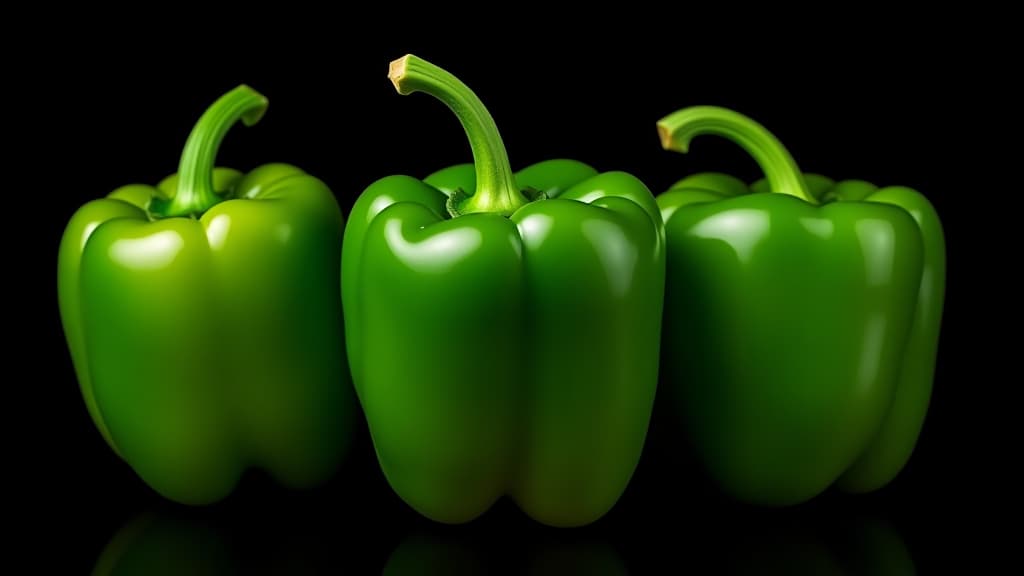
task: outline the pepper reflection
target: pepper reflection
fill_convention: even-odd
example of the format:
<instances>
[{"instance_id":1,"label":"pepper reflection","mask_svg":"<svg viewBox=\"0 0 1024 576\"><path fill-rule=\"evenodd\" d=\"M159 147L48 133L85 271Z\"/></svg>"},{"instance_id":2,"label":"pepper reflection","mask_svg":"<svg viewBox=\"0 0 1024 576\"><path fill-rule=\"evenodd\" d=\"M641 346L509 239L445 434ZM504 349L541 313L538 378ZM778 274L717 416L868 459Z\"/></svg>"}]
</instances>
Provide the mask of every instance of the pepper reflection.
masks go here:
<instances>
[{"instance_id":1,"label":"pepper reflection","mask_svg":"<svg viewBox=\"0 0 1024 576\"><path fill-rule=\"evenodd\" d=\"M472 537L450 532L446 533L419 533L406 538L392 553L383 571L383 576L434 575L455 576L485 574L565 575L576 574L611 576L627 574L624 562L610 546L600 542L569 536L559 539L536 539L529 536L513 537L498 535L488 538Z\"/></svg>"},{"instance_id":2,"label":"pepper reflection","mask_svg":"<svg viewBox=\"0 0 1024 576\"><path fill-rule=\"evenodd\" d=\"M744 575L777 575L910 576L916 573L914 563L898 532L882 519L834 513L812 519L803 514L724 516L717 519L694 517L688 524L638 530L622 525L595 539L589 531L552 531L535 526L513 527L509 525L433 526L407 537L388 555L386 534L360 533L367 540L348 547L357 524L328 524L328 518L298 520L270 514L266 523L181 512L148 513L126 523L103 548L93 571L93 576L279 574L298 576L331 572L382 573L386 576L502 574L555 575L571 574L606 575L691 572Z\"/></svg>"},{"instance_id":3,"label":"pepper reflection","mask_svg":"<svg viewBox=\"0 0 1024 576\"><path fill-rule=\"evenodd\" d=\"M231 574L235 573L223 533L211 526L197 521L151 513L141 516L125 524L108 543L100 555L93 571L93 576L174 575L195 575L199 576Z\"/></svg>"},{"instance_id":4,"label":"pepper reflection","mask_svg":"<svg viewBox=\"0 0 1024 576\"><path fill-rule=\"evenodd\" d=\"M160 576L164 575L213 576L244 574L276 574L294 576L320 574L325 567L345 566L367 560L361 556L353 556L340 535L322 527L326 520L292 517L275 513L259 518L217 512L190 510L162 510L144 514L126 523L111 539L100 554L92 572L93 576ZM378 572L384 553L378 558L370 560Z\"/></svg>"},{"instance_id":5,"label":"pepper reflection","mask_svg":"<svg viewBox=\"0 0 1024 576\"><path fill-rule=\"evenodd\" d=\"M803 576L816 575L866 576L873 575L911 576L916 573L915 565L907 548L896 530L879 518L851 516L843 514L820 521L789 518L755 522L734 531L730 542L720 532L716 539L723 544L707 547L721 558L720 566L725 574L747 575L754 574ZM705 558L707 564L714 565L712 558Z\"/></svg>"}]
</instances>

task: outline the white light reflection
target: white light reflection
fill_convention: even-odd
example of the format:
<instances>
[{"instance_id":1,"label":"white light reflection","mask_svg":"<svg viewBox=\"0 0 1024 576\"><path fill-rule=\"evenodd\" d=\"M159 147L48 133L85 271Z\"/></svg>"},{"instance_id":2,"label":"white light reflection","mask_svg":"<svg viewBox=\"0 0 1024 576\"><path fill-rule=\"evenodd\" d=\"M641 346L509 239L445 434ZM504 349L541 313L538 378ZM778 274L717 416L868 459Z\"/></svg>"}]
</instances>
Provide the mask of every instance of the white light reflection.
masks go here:
<instances>
[{"instance_id":1,"label":"white light reflection","mask_svg":"<svg viewBox=\"0 0 1024 576\"><path fill-rule=\"evenodd\" d=\"M367 221L370 221L386 208L395 203L395 199L387 195L382 195L375 198L370 205L368 213L366 216Z\"/></svg>"},{"instance_id":2,"label":"white light reflection","mask_svg":"<svg viewBox=\"0 0 1024 576\"><path fill-rule=\"evenodd\" d=\"M99 226L100 222L90 222L85 226L81 240L80 250L84 250L88 240L97 227Z\"/></svg>"},{"instance_id":3,"label":"white light reflection","mask_svg":"<svg viewBox=\"0 0 1024 576\"><path fill-rule=\"evenodd\" d=\"M418 242L408 242L402 234L402 224L399 220L393 219L386 223L385 230L388 245L405 265L417 272L439 274L448 272L461 260L475 251L481 246L483 241L482 234L474 228L458 228L441 232Z\"/></svg>"},{"instance_id":4,"label":"white light reflection","mask_svg":"<svg viewBox=\"0 0 1024 576\"><path fill-rule=\"evenodd\" d=\"M544 242L554 223L553 218L545 214L539 213L532 213L518 223L519 232L522 239L522 244L531 250L540 247Z\"/></svg>"},{"instance_id":5,"label":"white light reflection","mask_svg":"<svg viewBox=\"0 0 1024 576\"><path fill-rule=\"evenodd\" d=\"M709 217L701 222L692 230L693 234L701 238L716 239L724 241L733 247L741 261L748 262L757 244L769 230L769 219L767 214L761 210L749 209L736 209Z\"/></svg>"},{"instance_id":6,"label":"white light reflection","mask_svg":"<svg viewBox=\"0 0 1024 576\"><path fill-rule=\"evenodd\" d=\"M184 240L178 232L171 230L165 230L142 238L132 239L120 239L112 243L109 250L111 259L127 267L142 270L154 270L166 267L172 263L184 245Z\"/></svg>"},{"instance_id":7,"label":"white light reflection","mask_svg":"<svg viewBox=\"0 0 1024 576\"><path fill-rule=\"evenodd\" d=\"M214 250L219 250L224 246L230 227L231 223L229 214L221 213L208 222L206 226L206 233L210 247Z\"/></svg>"},{"instance_id":8,"label":"white light reflection","mask_svg":"<svg viewBox=\"0 0 1024 576\"><path fill-rule=\"evenodd\" d=\"M590 204L597 200L602 198L608 195L606 191L602 189L594 190L589 192L574 199L575 201L584 202L582 203Z\"/></svg>"}]
</instances>

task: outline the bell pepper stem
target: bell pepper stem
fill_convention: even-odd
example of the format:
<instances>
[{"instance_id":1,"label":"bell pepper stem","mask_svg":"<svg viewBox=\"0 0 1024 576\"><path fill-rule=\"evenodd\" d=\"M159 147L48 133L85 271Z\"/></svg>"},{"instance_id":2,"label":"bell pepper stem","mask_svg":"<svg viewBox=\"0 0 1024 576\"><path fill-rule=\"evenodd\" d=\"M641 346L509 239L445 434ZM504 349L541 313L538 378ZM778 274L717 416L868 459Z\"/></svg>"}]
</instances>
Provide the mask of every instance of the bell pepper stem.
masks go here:
<instances>
[{"instance_id":1,"label":"bell pepper stem","mask_svg":"<svg viewBox=\"0 0 1024 576\"><path fill-rule=\"evenodd\" d=\"M267 98L246 85L240 85L222 96L209 107L196 123L185 144L179 164L177 192L170 200L154 199L150 206L151 214L156 217L167 217L199 215L224 199L215 191L213 183L213 170L217 153L223 139L231 127L240 119L247 126L251 126L261 119L268 105Z\"/></svg>"},{"instance_id":2,"label":"bell pepper stem","mask_svg":"<svg viewBox=\"0 0 1024 576\"><path fill-rule=\"evenodd\" d=\"M469 141L475 163L476 191L463 191L472 195L464 197L457 194L450 197L448 208L453 217L471 213L495 213L508 216L529 202L516 185L505 148L493 118L484 105L471 89L449 72L414 55L410 54L391 62L388 75L399 94L406 95L416 92L423 92L440 100L457 116L463 127Z\"/></svg>"},{"instance_id":3,"label":"bell pepper stem","mask_svg":"<svg viewBox=\"0 0 1024 576\"><path fill-rule=\"evenodd\" d=\"M809 190L795 161L779 140L760 124L748 117L727 109L711 106L694 106L677 111L658 121L657 126L663 149L686 153L693 138L699 135L712 134L724 137L736 143L755 159L763 171L772 192L791 195L813 204L819 204Z\"/></svg>"}]
</instances>

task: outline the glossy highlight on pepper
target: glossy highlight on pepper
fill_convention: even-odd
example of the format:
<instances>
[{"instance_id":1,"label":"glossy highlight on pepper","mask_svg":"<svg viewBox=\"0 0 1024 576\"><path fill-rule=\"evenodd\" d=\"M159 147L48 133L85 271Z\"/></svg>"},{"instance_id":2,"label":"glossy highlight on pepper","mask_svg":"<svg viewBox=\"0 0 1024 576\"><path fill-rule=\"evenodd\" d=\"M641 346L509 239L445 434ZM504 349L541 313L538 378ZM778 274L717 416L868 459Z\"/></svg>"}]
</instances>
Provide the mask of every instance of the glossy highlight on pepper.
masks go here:
<instances>
[{"instance_id":1,"label":"glossy highlight on pepper","mask_svg":"<svg viewBox=\"0 0 1024 576\"><path fill-rule=\"evenodd\" d=\"M509 494L528 515L543 523L560 526L583 525L598 519L614 505L631 477L643 445L656 388L664 270L661 216L651 193L639 179L622 172L597 173L593 168L573 160L549 160L513 173L493 118L473 92L449 73L411 54L392 63L389 76L400 93L423 92L442 100L463 123L475 163L449 167L422 179L390 175L370 185L357 200L345 237L342 262L342 294L353 379L384 474L396 493L417 511L434 520L451 523L467 522L485 512L498 497Z\"/></svg>"},{"instance_id":2,"label":"glossy highlight on pepper","mask_svg":"<svg viewBox=\"0 0 1024 576\"><path fill-rule=\"evenodd\" d=\"M835 182L819 175L801 173L785 147L759 123L730 110L702 105L681 110L659 121L658 128L665 149L685 152L693 136L716 134L736 142L760 164L767 178L749 186L726 174L702 173L682 179L657 198L665 223L668 256L662 370L678 420L709 475L730 495L756 504L783 505L807 501L833 484L850 492L868 492L890 483L909 460L922 426L930 398L941 319L945 276L945 245L939 217L924 195L900 185L881 188L860 180Z\"/></svg>"},{"instance_id":3,"label":"glossy highlight on pepper","mask_svg":"<svg viewBox=\"0 0 1024 576\"><path fill-rule=\"evenodd\" d=\"M184 147L179 172L154 186L127 185L81 207L67 225L59 250L58 287L61 317L79 384L91 418L111 448L151 487L169 499L191 504L211 503L228 495L247 466L262 467L285 486L306 487L325 481L335 471L350 444L354 406L344 354L341 308L337 295L344 219L333 195L323 182L288 164L266 164L246 174L214 166L215 155L229 128L240 119L250 126L261 117L267 105L265 97L243 85L218 99L199 120Z\"/></svg>"}]
</instances>

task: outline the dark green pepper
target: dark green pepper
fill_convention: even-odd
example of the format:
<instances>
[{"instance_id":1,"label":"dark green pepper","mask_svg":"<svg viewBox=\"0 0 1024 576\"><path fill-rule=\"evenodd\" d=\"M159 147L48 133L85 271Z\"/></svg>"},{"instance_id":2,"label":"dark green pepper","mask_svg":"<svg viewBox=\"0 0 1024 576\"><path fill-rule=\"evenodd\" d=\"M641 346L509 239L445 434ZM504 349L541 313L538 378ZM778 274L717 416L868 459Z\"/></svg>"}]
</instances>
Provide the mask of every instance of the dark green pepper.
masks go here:
<instances>
[{"instance_id":1,"label":"dark green pepper","mask_svg":"<svg viewBox=\"0 0 1024 576\"><path fill-rule=\"evenodd\" d=\"M748 188L736 178L721 174L698 174L680 181L657 199L666 225L668 260L663 368L680 417L701 461L724 490L742 500L768 504L791 504L809 499L835 483L847 491L862 492L877 489L893 479L911 456L929 403L939 333L945 277L945 249L941 224L931 204L918 191L896 186L880 188L858 179L836 183L819 175L802 175L784 147L764 127L733 111L711 107L695 107L678 111L658 123L664 148L685 152L692 137L706 133L722 135L743 147L761 165L767 179Z\"/></svg>"},{"instance_id":2,"label":"dark green pepper","mask_svg":"<svg viewBox=\"0 0 1024 576\"><path fill-rule=\"evenodd\" d=\"M660 214L650 190L634 176L620 172L597 173L587 165L567 160L546 161L513 174L494 121L477 97L452 75L412 55L393 62L389 75L400 94L422 91L443 100L464 124L476 164L451 167L421 180L406 176L389 176L370 185L357 200L345 237L342 264L342 289L353 378L384 474L398 495L422 514L442 522L464 522L484 513L498 497L508 493L531 517L550 525L582 525L597 519L614 505L630 478L640 456L655 393L664 277L664 255Z\"/></svg>"}]
</instances>

